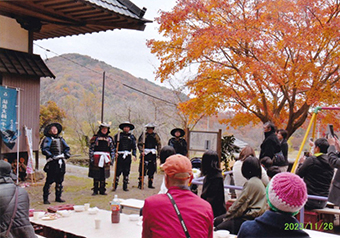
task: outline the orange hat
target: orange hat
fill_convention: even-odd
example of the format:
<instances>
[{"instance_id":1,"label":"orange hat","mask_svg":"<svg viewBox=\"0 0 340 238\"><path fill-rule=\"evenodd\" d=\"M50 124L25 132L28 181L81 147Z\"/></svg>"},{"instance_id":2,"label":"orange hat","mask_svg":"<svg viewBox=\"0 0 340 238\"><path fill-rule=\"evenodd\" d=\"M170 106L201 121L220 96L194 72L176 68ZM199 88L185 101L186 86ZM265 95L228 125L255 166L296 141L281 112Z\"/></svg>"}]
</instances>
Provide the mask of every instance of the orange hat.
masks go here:
<instances>
[{"instance_id":1,"label":"orange hat","mask_svg":"<svg viewBox=\"0 0 340 238\"><path fill-rule=\"evenodd\" d=\"M182 155L178 154L176 154L167 158L164 164L161 166L164 171L167 175L176 179L185 180L191 177L192 175L192 166L190 160L186 157Z\"/></svg>"}]
</instances>

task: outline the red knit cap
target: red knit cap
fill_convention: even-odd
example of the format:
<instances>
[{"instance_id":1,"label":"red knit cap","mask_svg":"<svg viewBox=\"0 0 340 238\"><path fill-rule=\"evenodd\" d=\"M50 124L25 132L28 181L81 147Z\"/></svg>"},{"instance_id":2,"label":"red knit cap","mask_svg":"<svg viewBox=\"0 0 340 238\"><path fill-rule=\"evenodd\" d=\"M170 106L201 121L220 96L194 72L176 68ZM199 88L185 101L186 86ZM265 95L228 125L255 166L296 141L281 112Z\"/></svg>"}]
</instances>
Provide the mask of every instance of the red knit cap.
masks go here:
<instances>
[{"instance_id":1,"label":"red knit cap","mask_svg":"<svg viewBox=\"0 0 340 238\"><path fill-rule=\"evenodd\" d=\"M305 204L307 200L307 190L305 182L298 176L292 173L287 172L283 172L275 175L270 182L267 187L267 198L269 205L273 210L277 209L284 212L293 213L297 213Z\"/></svg>"},{"instance_id":2,"label":"red knit cap","mask_svg":"<svg viewBox=\"0 0 340 238\"><path fill-rule=\"evenodd\" d=\"M176 154L167 158L165 162L162 166L162 168L167 175L174 178L178 179L183 180L190 178L192 174L192 166L190 160L186 157L182 155L178 154Z\"/></svg>"}]
</instances>

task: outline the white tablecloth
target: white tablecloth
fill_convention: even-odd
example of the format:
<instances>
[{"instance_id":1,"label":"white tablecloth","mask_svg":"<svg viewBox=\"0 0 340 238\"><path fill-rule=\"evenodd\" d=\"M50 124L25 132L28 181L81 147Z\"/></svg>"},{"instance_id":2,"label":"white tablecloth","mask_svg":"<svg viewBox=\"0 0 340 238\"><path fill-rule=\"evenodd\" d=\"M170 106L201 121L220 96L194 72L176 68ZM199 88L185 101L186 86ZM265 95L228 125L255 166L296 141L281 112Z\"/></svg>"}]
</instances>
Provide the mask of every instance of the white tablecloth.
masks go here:
<instances>
[{"instance_id":1,"label":"white tablecloth","mask_svg":"<svg viewBox=\"0 0 340 238\"><path fill-rule=\"evenodd\" d=\"M96 215L89 215L87 211L81 212L72 212L69 217L61 217L57 219L53 220L45 220L39 219L34 221L32 217L30 219L32 223L40 225L73 234L90 238L122 237L127 238L136 238L141 237L142 227L140 221L129 221L128 215L120 213L120 223L116 224L111 223L111 212L104 210L100 210ZM95 229L95 218L101 219L100 229Z\"/></svg>"}]
</instances>

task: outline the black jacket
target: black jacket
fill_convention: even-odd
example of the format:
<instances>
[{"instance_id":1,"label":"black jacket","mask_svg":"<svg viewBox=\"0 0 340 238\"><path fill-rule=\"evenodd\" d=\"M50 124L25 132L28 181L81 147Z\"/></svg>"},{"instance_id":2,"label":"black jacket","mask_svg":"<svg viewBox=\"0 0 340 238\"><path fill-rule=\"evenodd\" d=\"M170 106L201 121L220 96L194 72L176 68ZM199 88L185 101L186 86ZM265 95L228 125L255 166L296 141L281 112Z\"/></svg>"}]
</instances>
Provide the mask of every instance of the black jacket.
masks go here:
<instances>
[{"instance_id":1,"label":"black jacket","mask_svg":"<svg viewBox=\"0 0 340 238\"><path fill-rule=\"evenodd\" d=\"M300 225L299 221L292 216L285 214L268 210L262 216L258 217L251 221L247 221L242 224L237 237L240 238L258 238L269 237L273 238L274 237L281 238L285 237L294 238L306 238L310 236L304 231L300 229Z\"/></svg>"},{"instance_id":2,"label":"black jacket","mask_svg":"<svg viewBox=\"0 0 340 238\"><path fill-rule=\"evenodd\" d=\"M287 158L288 160L288 144L286 139L284 139L281 143L281 150L286 160Z\"/></svg>"},{"instance_id":3,"label":"black jacket","mask_svg":"<svg viewBox=\"0 0 340 238\"><path fill-rule=\"evenodd\" d=\"M337 153L334 145L330 145L328 149L329 162L330 164L333 168L337 168L337 171L334 177L333 181L328 198L328 200L338 206L340 206L340 154L338 151Z\"/></svg>"},{"instance_id":4,"label":"black jacket","mask_svg":"<svg viewBox=\"0 0 340 238\"><path fill-rule=\"evenodd\" d=\"M313 195L322 196L328 197L330 185L333 177L334 169L329 165L328 158L327 154L321 154L319 157L313 156L306 158L303 164L300 164L297 169L296 174L303 178L307 186L307 191L309 195Z\"/></svg>"},{"instance_id":5,"label":"black jacket","mask_svg":"<svg viewBox=\"0 0 340 238\"><path fill-rule=\"evenodd\" d=\"M173 147L175 150L177 154L181 154L185 156L187 155L187 143L185 139L181 138L172 137L168 142L168 145Z\"/></svg>"},{"instance_id":6,"label":"black jacket","mask_svg":"<svg viewBox=\"0 0 340 238\"><path fill-rule=\"evenodd\" d=\"M213 210L214 216L215 217L226 213L226 208L224 190L223 177L221 173L219 171L219 173L212 175L206 175L203 182L203 187L202 191L201 198L205 200L211 204Z\"/></svg>"},{"instance_id":7,"label":"black jacket","mask_svg":"<svg viewBox=\"0 0 340 238\"><path fill-rule=\"evenodd\" d=\"M260 159L266 156L267 156L273 159L274 155L279 152L281 151L281 146L276 134L275 133L274 131L268 131L270 132L265 132L265 138L260 147L261 149L260 155L259 158Z\"/></svg>"}]
</instances>

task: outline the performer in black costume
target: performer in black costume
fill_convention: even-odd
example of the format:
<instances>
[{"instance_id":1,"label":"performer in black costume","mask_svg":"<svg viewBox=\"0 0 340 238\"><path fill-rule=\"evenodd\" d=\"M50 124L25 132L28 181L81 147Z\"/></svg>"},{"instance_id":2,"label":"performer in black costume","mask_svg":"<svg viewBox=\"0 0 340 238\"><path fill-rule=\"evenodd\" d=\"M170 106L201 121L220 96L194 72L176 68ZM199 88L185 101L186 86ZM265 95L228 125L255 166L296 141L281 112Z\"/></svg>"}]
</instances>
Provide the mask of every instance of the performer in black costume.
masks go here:
<instances>
[{"instance_id":1,"label":"performer in black costume","mask_svg":"<svg viewBox=\"0 0 340 238\"><path fill-rule=\"evenodd\" d=\"M141 188L142 172L142 157L144 153L144 176L148 174L148 188L154 189L153 182L154 174L156 171L157 167L156 158L159 157L160 152L161 148L161 142L160 138L158 134L154 132L155 125L151 123L149 123L144 127L146 127L145 140L145 147L143 152L143 132L140 136L138 140L138 148L140 152L141 156L141 158L139 168L139 179L138 188L142 189Z\"/></svg>"},{"instance_id":2,"label":"performer in black costume","mask_svg":"<svg viewBox=\"0 0 340 238\"><path fill-rule=\"evenodd\" d=\"M114 143L115 155L117 159L116 181L114 190L116 190L118 185L120 175L123 174L123 191L129 191L128 188L129 177L131 165L131 154L136 161L136 139L134 135L130 131L134 129L134 125L129 122L124 122L119 125L119 128L123 131L119 133L119 138L117 133L114 137ZM117 147L117 143L119 143L118 150L116 152Z\"/></svg>"},{"instance_id":3,"label":"performer in black costume","mask_svg":"<svg viewBox=\"0 0 340 238\"><path fill-rule=\"evenodd\" d=\"M64 159L68 159L70 156L70 148L65 141L60 135L62 128L61 124L57 123L51 123L45 127L44 132L45 137L41 144L41 148L42 154L46 156L47 161L44 167L44 170L47 174L46 180L45 184L43 188L43 198L44 204L50 204L48 197L50 193L50 188L51 184L55 182L55 202L66 202L61 197L63 188L62 183L64 179L64 175L66 171L66 168Z\"/></svg>"},{"instance_id":4,"label":"performer in black costume","mask_svg":"<svg viewBox=\"0 0 340 238\"><path fill-rule=\"evenodd\" d=\"M90 161L89 166L89 177L93 178L94 182L93 193L92 195L97 195L99 190L100 195L107 195L105 185L106 187L106 179L110 177L110 164L111 160L114 156L114 146L113 137L109 136L110 130L110 124L104 122L99 125L99 131L92 137L90 141L89 156Z\"/></svg>"},{"instance_id":5,"label":"performer in black costume","mask_svg":"<svg viewBox=\"0 0 340 238\"><path fill-rule=\"evenodd\" d=\"M168 141L168 145L173 147L175 149L176 153L181 154L185 156L187 155L187 143L185 139L183 138L181 138L185 135L185 131L183 129L179 128L174 128L176 129L171 130L171 134L173 137Z\"/></svg>"}]
</instances>

